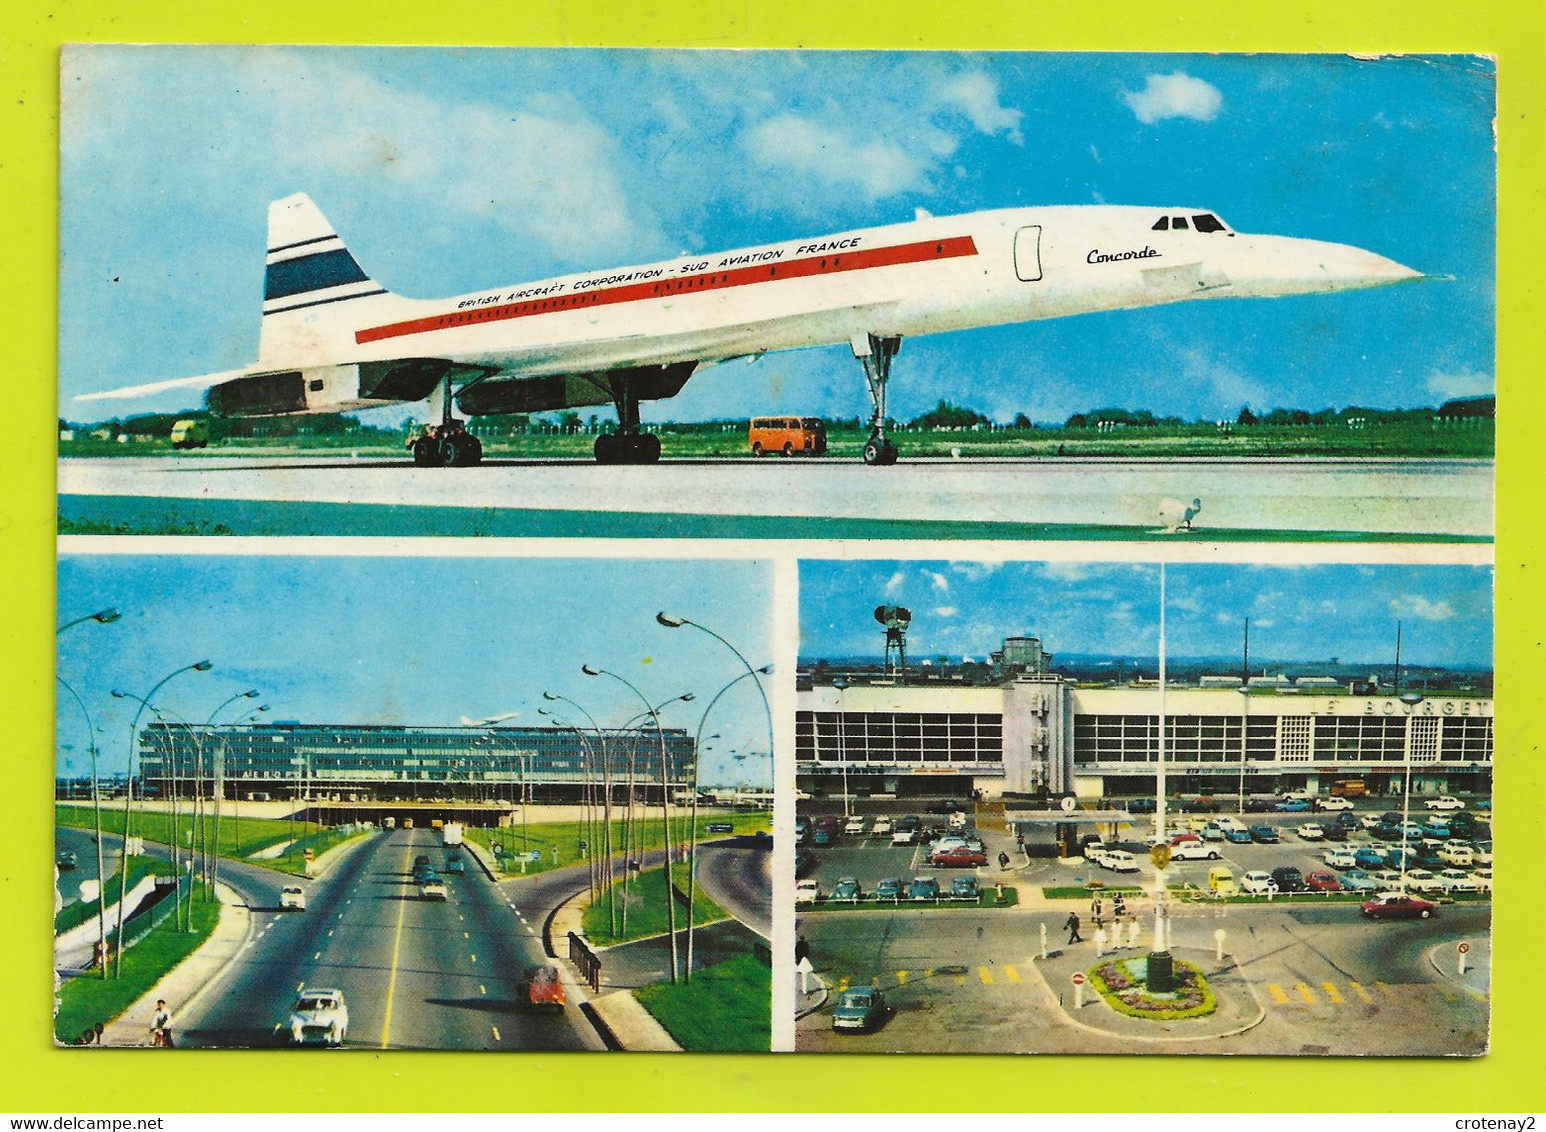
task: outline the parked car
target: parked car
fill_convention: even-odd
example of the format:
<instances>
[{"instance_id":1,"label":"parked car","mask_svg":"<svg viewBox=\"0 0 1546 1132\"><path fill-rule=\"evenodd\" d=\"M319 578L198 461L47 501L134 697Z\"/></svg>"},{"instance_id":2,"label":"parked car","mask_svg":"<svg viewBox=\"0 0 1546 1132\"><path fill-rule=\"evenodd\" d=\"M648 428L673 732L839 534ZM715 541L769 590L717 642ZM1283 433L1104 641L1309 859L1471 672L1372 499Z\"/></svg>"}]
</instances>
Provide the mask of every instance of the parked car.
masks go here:
<instances>
[{"instance_id":1,"label":"parked car","mask_svg":"<svg viewBox=\"0 0 1546 1132\"><path fill-rule=\"evenodd\" d=\"M888 836L892 833L893 827L890 818L879 817L875 819L870 831L871 835L884 836Z\"/></svg>"},{"instance_id":2,"label":"parked car","mask_svg":"<svg viewBox=\"0 0 1546 1132\"><path fill-rule=\"evenodd\" d=\"M1371 847L1363 847L1354 851L1355 866L1362 869L1378 869L1384 867L1386 860L1384 852Z\"/></svg>"},{"instance_id":3,"label":"parked car","mask_svg":"<svg viewBox=\"0 0 1546 1132\"><path fill-rule=\"evenodd\" d=\"M814 868L819 860L815 855L804 849L796 850L795 859L795 874L797 878L803 877Z\"/></svg>"},{"instance_id":4,"label":"parked car","mask_svg":"<svg viewBox=\"0 0 1546 1132\"><path fill-rule=\"evenodd\" d=\"M1221 855L1217 848L1204 842L1193 835L1180 835L1169 842L1171 858L1177 860L1218 860Z\"/></svg>"},{"instance_id":5,"label":"parked car","mask_svg":"<svg viewBox=\"0 0 1546 1132\"><path fill-rule=\"evenodd\" d=\"M829 899L833 901L856 903L863 898L862 888L855 877L840 877L834 888Z\"/></svg>"},{"instance_id":6,"label":"parked car","mask_svg":"<svg viewBox=\"0 0 1546 1132\"><path fill-rule=\"evenodd\" d=\"M917 835L915 830L911 828L904 828L899 824L892 832L891 841L892 845L910 845L915 843Z\"/></svg>"},{"instance_id":7,"label":"parked car","mask_svg":"<svg viewBox=\"0 0 1546 1132\"><path fill-rule=\"evenodd\" d=\"M1156 799L1148 797L1141 797L1128 800L1125 805L1128 812L1135 815L1152 815L1157 811Z\"/></svg>"},{"instance_id":8,"label":"parked car","mask_svg":"<svg viewBox=\"0 0 1546 1132\"><path fill-rule=\"evenodd\" d=\"M1322 859L1326 865L1340 870L1354 868L1357 864L1355 854L1349 850L1341 849L1334 849L1323 852Z\"/></svg>"},{"instance_id":9,"label":"parked car","mask_svg":"<svg viewBox=\"0 0 1546 1132\"><path fill-rule=\"evenodd\" d=\"M884 994L880 989L872 986L859 986L843 991L832 1011L832 1026L835 1031L867 1031L877 1026L884 1020L886 1009Z\"/></svg>"},{"instance_id":10,"label":"parked car","mask_svg":"<svg viewBox=\"0 0 1546 1132\"><path fill-rule=\"evenodd\" d=\"M564 1010L566 1003L565 992L558 969L555 965L545 964L527 968L523 980L518 988L521 1003L528 1009L546 1009L556 1013Z\"/></svg>"},{"instance_id":11,"label":"parked car","mask_svg":"<svg viewBox=\"0 0 1546 1132\"><path fill-rule=\"evenodd\" d=\"M1492 840L1474 842L1473 847L1473 855L1475 864L1485 866L1491 866L1493 862Z\"/></svg>"},{"instance_id":12,"label":"parked car","mask_svg":"<svg viewBox=\"0 0 1546 1132\"><path fill-rule=\"evenodd\" d=\"M1492 889L1492 869L1488 867L1474 869L1471 874L1472 878L1477 885L1479 891L1491 893Z\"/></svg>"},{"instance_id":13,"label":"parked car","mask_svg":"<svg viewBox=\"0 0 1546 1132\"><path fill-rule=\"evenodd\" d=\"M953 878L949 895L951 899L976 902L980 897L981 889L977 876L963 875Z\"/></svg>"},{"instance_id":14,"label":"parked car","mask_svg":"<svg viewBox=\"0 0 1546 1132\"><path fill-rule=\"evenodd\" d=\"M320 1044L340 1046L346 1041L349 1018L345 997L342 991L334 988L307 988L300 991L290 1013L287 1026L290 1043L296 1045Z\"/></svg>"},{"instance_id":15,"label":"parked car","mask_svg":"<svg viewBox=\"0 0 1546 1132\"><path fill-rule=\"evenodd\" d=\"M1464 803L1458 798L1446 795L1423 801L1426 809L1435 811L1458 810L1464 810Z\"/></svg>"},{"instance_id":16,"label":"parked car","mask_svg":"<svg viewBox=\"0 0 1546 1132\"><path fill-rule=\"evenodd\" d=\"M1315 804L1317 808L1323 811L1350 811L1355 807L1349 798L1340 796L1330 796L1328 797L1318 797Z\"/></svg>"},{"instance_id":17,"label":"parked car","mask_svg":"<svg viewBox=\"0 0 1546 1132\"><path fill-rule=\"evenodd\" d=\"M306 907L306 897L304 889L298 886L283 886L280 891L279 906L281 911L288 910L304 911Z\"/></svg>"},{"instance_id":18,"label":"parked car","mask_svg":"<svg viewBox=\"0 0 1546 1132\"><path fill-rule=\"evenodd\" d=\"M1379 822L1370 831L1371 835L1378 839L1388 841L1398 841L1403 839L1402 828L1398 825L1385 822Z\"/></svg>"},{"instance_id":19,"label":"parked car","mask_svg":"<svg viewBox=\"0 0 1546 1132\"><path fill-rule=\"evenodd\" d=\"M889 900L894 902L900 900L903 894L903 883L899 877L887 877L878 881L873 895L875 900Z\"/></svg>"},{"instance_id":20,"label":"parked car","mask_svg":"<svg viewBox=\"0 0 1546 1132\"><path fill-rule=\"evenodd\" d=\"M1225 837L1228 842L1234 844L1247 844L1252 843L1253 839L1251 832L1248 828L1231 828L1225 830Z\"/></svg>"},{"instance_id":21,"label":"parked car","mask_svg":"<svg viewBox=\"0 0 1546 1132\"><path fill-rule=\"evenodd\" d=\"M947 815L965 809L961 803L953 800L944 800L931 803L925 809L926 813L938 815Z\"/></svg>"},{"instance_id":22,"label":"parked car","mask_svg":"<svg viewBox=\"0 0 1546 1132\"><path fill-rule=\"evenodd\" d=\"M1365 814L1359 820L1361 827L1366 831L1371 833L1377 828L1385 823L1382 815Z\"/></svg>"},{"instance_id":23,"label":"parked car","mask_svg":"<svg viewBox=\"0 0 1546 1132\"><path fill-rule=\"evenodd\" d=\"M1458 892L1477 892L1481 890L1477 880L1464 870L1456 868L1440 871L1437 876L1444 892L1451 895Z\"/></svg>"},{"instance_id":24,"label":"parked car","mask_svg":"<svg viewBox=\"0 0 1546 1132\"><path fill-rule=\"evenodd\" d=\"M1318 823L1307 823L1298 827L1296 831L1300 839L1307 841L1325 840L1325 830Z\"/></svg>"},{"instance_id":25,"label":"parked car","mask_svg":"<svg viewBox=\"0 0 1546 1132\"><path fill-rule=\"evenodd\" d=\"M56 865L60 870L65 871L72 870L78 867L78 858L76 853L72 851L66 850L58 853L56 860Z\"/></svg>"},{"instance_id":26,"label":"parked car","mask_svg":"<svg viewBox=\"0 0 1546 1132\"><path fill-rule=\"evenodd\" d=\"M819 884L816 880L807 878L797 881L795 888L795 902L797 906L804 905L811 905L817 902L820 896L820 889Z\"/></svg>"},{"instance_id":27,"label":"parked car","mask_svg":"<svg viewBox=\"0 0 1546 1132\"><path fill-rule=\"evenodd\" d=\"M1220 865L1209 868L1207 882L1209 890L1217 893L1221 896L1228 896L1236 894L1239 890L1238 886L1232 872L1229 868Z\"/></svg>"},{"instance_id":28,"label":"parked car","mask_svg":"<svg viewBox=\"0 0 1546 1132\"><path fill-rule=\"evenodd\" d=\"M1085 860L1097 864L1103 864L1105 856L1110 849L1099 841L1091 841L1083 845L1082 854Z\"/></svg>"},{"instance_id":29,"label":"parked car","mask_svg":"<svg viewBox=\"0 0 1546 1132\"><path fill-rule=\"evenodd\" d=\"M940 890L937 880L933 877L921 876L913 878L908 888L908 899L917 902L938 901Z\"/></svg>"},{"instance_id":30,"label":"parked car","mask_svg":"<svg viewBox=\"0 0 1546 1132\"><path fill-rule=\"evenodd\" d=\"M1245 813L1266 813L1273 812L1275 805L1274 799L1253 797L1246 799L1243 808Z\"/></svg>"},{"instance_id":31,"label":"parked car","mask_svg":"<svg viewBox=\"0 0 1546 1132\"><path fill-rule=\"evenodd\" d=\"M1201 833L1202 840L1210 842L1223 842L1225 839L1225 830L1216 822L1209 822L1204 827Z\"/></svg>"},{"instance_id":32,"label":"parked car","mask_svg":"<svg viewBox=\"0 0 1546 1132\"><path fill-rule=\"evenodd\" d=\"M987 862L986 854L963 845L931 853L929 860L930 865L937 867L960 868L972 868L985 866Z\"/></svg>"},{"instance_id":33,"label":"parked car","mask_svg":"<svg viewBox=\"0 0 1546 1132\"><path fill-rule=\"evenodd\" d=\"M853 815L847 821L844 826L844 833L848 835L859 835L864 833L866 828L866 822L865 818L859 815Z\"/></svg>"},{"instance_id":34,"label":"parked car","mask_svg":"<svg viewBox=\"0 0 1546 1132\"><path fill-rule=\"evenodd\" d=\"M1411 890L1427 894L1435 893L1444 891L1444 884L1440 877L1435 873L1426 869L1409 869L1406 874L1406 886Z\"/></svg>"},{"instance_id":35,"label":"parked car","mask_svg":"<svg viewBox=\"0 0 1546 1132\"><path fill-rule=\"evenodd\" d=\"M1345 891L1358 892L1377 892L1380 887L1370 874L1362 869L1354 869L1343 872L1338 879Z\"/></svg>"},{"instance_id":36,"label":"parked car","mask_svg":"<svg viewBox=\"0 0 1546 1132\"><path fill-rule=\"evenodd\" d=\"M1383 893L1364 903L1361 907L1362 914L1373 919L1402 918L1430 918L1434 913L1437 907L1430 901L1403 893L1388 892Z\"/></svg>"},{"instance_id":37,"label":"parked car","mask_svg":"<svg viewBox=\"0 0 1546 1132\"><path fill-rule=\"evenodd\" d=\"M1105 858L1101 863L1102 867L1119 873L1135 873L1139 871L1139 865L1132 853L1122 850L1111 850L1106 853Z\"/></svg>"},{"instance_id":38,"label":"parked car","mask_svg":"<svg viewBox=\"0 0 1546 1132\"><path fill-rule=\"evenodd\" d=\"M1398 870L1384 869L1371 874L1372 878L1380 887L1382 891L1402 891L1404 882L1403 874Z\"/></svg>"},{"instance_id":39,"label":"parked car","mask_svg":"<svg viewBox=\"0 0 1546 1132\"><path fill-rule=\"evenodd\" d=\"M1253 825L1248 828L1253 841L1260 843L1278 843L1280 839L1278 832L1274 827L1266 825Z\"/></svg>"},{"instance_id":40,"label":"parked car","mask_svg":"<svg viewBox=\"0 0 1546 1132\"><path fill-rule=\"evenodd\" d=\"M1304 877L1298 868L1291 866L1280 866L1272 870L1270 875L1280 892L1288 893L1304 891L1306 887Z\"/></svg>"},{"instance_id":41,"label":"parked car","mask_svg":"<svg viewBox=\"0 0 1546 1132\"><path fill-rule=\"evenodd\" d=\"M1288 798L1277 803L1274 807L1276 811L1288 813L1297 812L1307 812L1312 808L1310 802L1302 798Z\"/></svg>"},{"instance_id":42,"label":"parked car","mask_svg":"<svg viewBox=\"0 0 1546 1132\"><path fill-rule=\"evenodd\" d=\"M949 828L956 830L964 829L968 823L967 815L963 812L957 811L950 814L948 820L948 824Z\"/></svg>"},{"instance_id":43,"label":"parked car","mask_svg":"<svg viewBox=\"0 0 1546 1132\"><path fill-rule=\"evenodd\" d=\"M1277 885L1270 873L1260 870L1252 870L1244 874L1240 879L1239 886L1241 891L1246 894L1261 895L1277 892Z\"/></svg>"},{"instance_id":44,"label":"parked car","mask_svg":"<svg viewBox=\"0 0 1546 1132\"><path fill-rule=\"evenodd\" d=\"M1313 871L1304 876L1304 884L1307 890L1321 892L1333 892L1342 890L1342 886L1338 878L1332 873L1321 871Z\"/></svg>"}]
</instances>

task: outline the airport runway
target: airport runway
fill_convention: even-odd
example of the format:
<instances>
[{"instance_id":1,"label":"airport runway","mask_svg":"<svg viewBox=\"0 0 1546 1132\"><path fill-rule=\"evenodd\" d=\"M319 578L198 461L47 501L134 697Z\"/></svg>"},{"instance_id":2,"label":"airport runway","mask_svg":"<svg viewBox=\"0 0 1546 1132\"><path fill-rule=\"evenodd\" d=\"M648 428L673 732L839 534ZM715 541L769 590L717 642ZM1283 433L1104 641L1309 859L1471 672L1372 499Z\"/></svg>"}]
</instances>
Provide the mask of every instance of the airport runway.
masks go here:
<instances>
[{"instance_id":1,"label":"airport runway","mask_svg":"<svg viewBox=\"0 0 1546 1132\"><path fill-rule=\"evenodd\" d=\"M1467 460L1283 460L1054 458L957 460L905 458L892 468L869 468L856 461L753 460L671 461L644 467L599 466L587 461L492 461L470 469L418 468L403 460L203 454L188 457L63 459L59 464L60 521L109 533L197 533L217 525L234 534L490 535L801 538L857 537L968 538L1151 538L1167 529L1165 513L1201 499L1194 539L1263 539L1490 540L1493 534L1493 463Z\"/></svg>"}]
</instances>

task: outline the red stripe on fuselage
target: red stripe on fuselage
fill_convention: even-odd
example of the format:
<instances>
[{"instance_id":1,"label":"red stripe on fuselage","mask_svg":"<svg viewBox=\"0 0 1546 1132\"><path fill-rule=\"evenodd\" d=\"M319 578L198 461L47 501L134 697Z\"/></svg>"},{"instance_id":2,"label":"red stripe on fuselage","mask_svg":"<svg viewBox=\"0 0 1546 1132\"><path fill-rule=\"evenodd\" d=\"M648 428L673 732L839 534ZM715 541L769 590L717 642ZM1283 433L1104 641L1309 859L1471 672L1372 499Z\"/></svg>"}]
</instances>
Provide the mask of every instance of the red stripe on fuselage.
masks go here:
<instances>
[{"instance_id":1,"label":"red stripe on fuselage","mask_svg":"<svg viewBox=\"0 0 1546 1132\"><path fill-rule=\"evenodd\" d=\"M975 241L969 236L957 237L762 264L571 293L555 297L496 304L357 330L355 338L358 344L434 330L628 302L662 298L798 278L976 255Z\"/></svg>"}]
</instances>

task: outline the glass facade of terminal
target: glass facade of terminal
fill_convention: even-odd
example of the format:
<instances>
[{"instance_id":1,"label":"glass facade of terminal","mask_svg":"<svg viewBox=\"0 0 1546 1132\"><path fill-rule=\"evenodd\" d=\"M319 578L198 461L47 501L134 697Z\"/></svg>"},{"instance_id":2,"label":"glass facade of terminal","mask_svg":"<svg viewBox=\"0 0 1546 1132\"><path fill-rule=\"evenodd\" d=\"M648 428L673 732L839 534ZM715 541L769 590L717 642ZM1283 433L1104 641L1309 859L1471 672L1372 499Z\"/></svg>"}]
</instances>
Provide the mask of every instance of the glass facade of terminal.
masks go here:
<instances>
[{"instance_id":1,"label":"glass facade of terminal","mask_svg":"<svg viewBox=\"0 0 1546 1132\"><path fill-rule=\"evenodd\" d=\"M796 758L801 762L899 765L916 764L970 765L1003 764L1003 723L1001 714L929 712L800 712L796 716Z\"/></svg>"},{"instance_id":2,"label":"glass facade of terminal","mask_svg":"<svg viewBox=\"0 0 1546 1132\"><path fill-rule=\"evenodd\" d=\"M479 796L527 785L551 795L574 794L606 774L617 785L632 777L645 790L661 781L661 736L652 728L602 732L602 738L561 728L495 728L491 729L295 724L200 728L157 722L142 729L140 766L143 782L159 790L186 792L193 778L211 781L218 775L230 796L260 792L281 798L306 793L347 791L363 797L418 796L428 792L454 796ZM681 729L663 730L667 776L674 789L692 782L694 740Z\"/></svg>"}]
</instances>

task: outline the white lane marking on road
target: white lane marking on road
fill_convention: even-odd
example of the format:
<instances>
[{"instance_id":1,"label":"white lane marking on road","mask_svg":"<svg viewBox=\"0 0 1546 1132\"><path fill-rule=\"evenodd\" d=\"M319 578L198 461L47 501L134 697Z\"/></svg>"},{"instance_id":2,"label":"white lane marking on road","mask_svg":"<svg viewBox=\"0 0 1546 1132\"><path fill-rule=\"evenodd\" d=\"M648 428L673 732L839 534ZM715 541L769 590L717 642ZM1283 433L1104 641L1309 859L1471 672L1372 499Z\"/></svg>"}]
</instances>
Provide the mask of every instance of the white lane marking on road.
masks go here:
<instances>
[{"instance_id":1,"label":"white lane marking on road","mask_svg":"<svg viewBox=\"0 0 1546 1132\"><path fill-rule=\"evenodd\" d=\"M526 928L528 934L535 934L534 930L528 925Z\"/></svg>"},{"instance_id":2,"label":"white lane marking on road","mask_svg":"<svg viewBox=\"0 0 1546 1132\"><path fill-rule=\"evenodd\" d=\"M334 931L333 930L329 930L327 934L329 938L333 937L334 933Z\"/></svg>"},{"instance_id":3,"label":"white lane marking on road","mask_svg":"<svg viewBox=\"0 0 1546 1132\"><path fill-rule=\"evenodd\" d=\"M470 955L470 961L475 964L477 960L476 953Z\"/></svg>"},{"instance_id":4,"label":"white lane marking on road","mask_svg":"<svg viewBox=\"0 0 1546 1132\"><path fill-rule=\"evenodd\" d=\"M314 961L320 960L320 955L321 953L319 949L314 955Z\"/></svg>"},{"instance_id":5,"label":"white lane marking on road","mask_svg":"<svg viewBox=\"0 0 1546 1132\"><path fill-rule=\"evenodd\" d=\"M464 939L470 939L470 935L468 932L464 932Z\"/></svg>"},{"instance_id":6,"label":"white lane marking on road","mask_svg":"<svg viewBox=\"0 0 1546 1132\"><path fill-rule=\"evenodd\" d=\"M479 988L481 994L487 994L487 990L485 985L481 984L480 983Z\"/></svg>"},{"instance_id":7,"label":"white lane marking on road","mask_svg":"<svg viewBox=\"0 0 1546 1132\"><path fill-rule=\"evenodd\" d=\"M502 1041L499 1029L495 1026L491 1026L492 1032L495 1041L498 1042Z\"/></svg>"},{"instance_id":8,"label":"white lane marking on road","mask_svg":"<svg viewBox=\"0 0 1546 1132\"><path fill-rule=\"evenodd\" d=\"M297 984L296 991L298 994L303 988L304 990L305 982L303 981Z\"/></svg>"}]
</instances>

